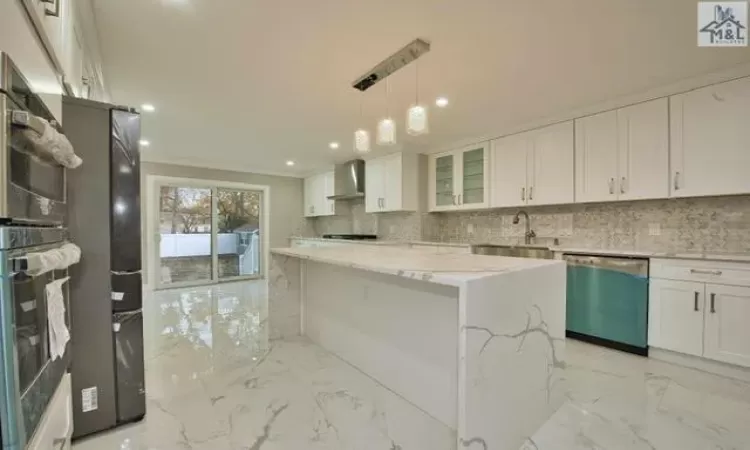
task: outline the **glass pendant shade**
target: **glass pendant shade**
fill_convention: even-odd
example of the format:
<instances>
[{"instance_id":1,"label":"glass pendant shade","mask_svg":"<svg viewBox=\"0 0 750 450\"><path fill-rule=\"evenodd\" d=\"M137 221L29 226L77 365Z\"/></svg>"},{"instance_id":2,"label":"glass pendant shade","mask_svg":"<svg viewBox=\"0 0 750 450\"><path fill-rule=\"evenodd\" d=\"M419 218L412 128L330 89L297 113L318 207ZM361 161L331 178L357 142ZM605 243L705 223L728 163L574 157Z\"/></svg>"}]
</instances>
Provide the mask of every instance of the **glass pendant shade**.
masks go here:
<instances>
[{"instance_id":1,"label":"glass pendant shade","mask_svg":"<svg viewBox=\"0 0 750 450\"><path fill-rule=\"evenodd\" d=\"M366 153L370 151L370 136L368 131L363 129L357 129L354 134L354 146L356 151L360 153Z\"/></svg>"},{"instance_id":2,"label":"glass pendant shade","mask_svg":"<svg viewBox=\"0 0 750 450\"><path fill-rule=\"evenodd\" d=\"M415 136L426 134L429 132L427 109L420 105L413 105L407 112L407 134Z\"/></svg>"},{"instance_id":3,"label":"glass pendant shade","mask_svg":"<svg viewBox=\"0 0 750 450\"><path fill-rule=\"evenodd\" d=\"M396 144L396 125L393 119L389 117L383 119L378 123L377 132L377 141L378 145L387 146Z\"/></svg>"}]
</instances>

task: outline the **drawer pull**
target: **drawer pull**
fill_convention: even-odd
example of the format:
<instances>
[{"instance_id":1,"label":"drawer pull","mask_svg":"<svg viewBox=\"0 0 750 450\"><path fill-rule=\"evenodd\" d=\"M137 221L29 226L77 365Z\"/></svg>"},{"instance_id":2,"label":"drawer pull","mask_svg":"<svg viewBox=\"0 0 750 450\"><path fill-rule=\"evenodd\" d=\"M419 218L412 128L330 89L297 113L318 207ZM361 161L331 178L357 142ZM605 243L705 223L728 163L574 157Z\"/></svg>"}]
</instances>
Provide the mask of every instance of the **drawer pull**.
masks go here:
<instances>
[{"instance_id":1,"label":"drawer pull","mask_svg":"<svg viewBox=\"0 0 750 450\"><path fill-rule=\"evenodd\" d=\"M711 275L718 276L722 275L722 271L718 270L708 270L690 269L690 273L692 274L696 274Z\"/></svg>"},{"instance_id":2,"label":"drawer pull","mask_svg":"<svg viewBox=\"0 0 750 450\"><path fill-rule=\"evenodd\" d=\"M699 299L699 295L700 295L698 291L696 291L694 297L694 311L699 311L699 304L698 306Z\"/></svg>"},{"instance_id":3,"label":"drawer pull","mask_svg":"<svg viewBox=\"0 0 750 450\"><path fill-rule=\"evenodd\" d=\"M716 313L715 304L716 293L711 293L710 298L710 311L713 315L714 314Z\"/></svg>"}]
</instances>

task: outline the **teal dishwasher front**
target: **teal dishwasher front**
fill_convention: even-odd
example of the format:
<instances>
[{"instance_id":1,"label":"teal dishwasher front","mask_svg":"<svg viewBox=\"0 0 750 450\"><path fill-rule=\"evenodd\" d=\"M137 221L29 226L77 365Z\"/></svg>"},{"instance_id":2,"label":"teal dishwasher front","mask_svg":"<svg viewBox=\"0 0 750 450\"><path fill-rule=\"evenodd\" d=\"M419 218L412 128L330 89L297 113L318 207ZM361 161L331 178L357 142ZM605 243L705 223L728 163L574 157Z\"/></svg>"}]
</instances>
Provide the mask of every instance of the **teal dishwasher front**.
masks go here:
<instances>
[{"instance_id":1,"label":"teal dishwasher front","mask_svg":"<svg viewBox=\"0 0 750 450\"><path fill-rule=\"evenodd\" d=\"M565 254L567 265L567 336L574 338L617 349L647 356L648 280L648 259Z\"/></svg>"}]
</instances>

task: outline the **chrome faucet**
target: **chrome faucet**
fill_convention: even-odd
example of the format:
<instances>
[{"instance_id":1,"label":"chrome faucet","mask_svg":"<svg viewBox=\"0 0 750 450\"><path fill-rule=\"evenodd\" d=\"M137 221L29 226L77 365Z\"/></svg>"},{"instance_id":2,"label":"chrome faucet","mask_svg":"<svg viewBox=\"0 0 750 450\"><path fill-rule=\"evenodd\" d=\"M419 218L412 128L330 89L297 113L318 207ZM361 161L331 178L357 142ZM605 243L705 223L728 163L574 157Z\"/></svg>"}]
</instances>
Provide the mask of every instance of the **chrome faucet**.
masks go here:
<instances>
[{"instance_id":1,"label":"chrome faucet","mask_svg":"<svg viewBox=\"0 0 750 450\"><path fill-rule=\"evenodd\" d=\"M530 245L532 239L536 237L536 233L530 228L530 220L529 216L527 212L523 210L521 210L514 216L513 220L513 224L518 224L520 221L520 217L522 214L525 218L526 231L525 232L525 244Z\"/></svg>"}]
</instances>

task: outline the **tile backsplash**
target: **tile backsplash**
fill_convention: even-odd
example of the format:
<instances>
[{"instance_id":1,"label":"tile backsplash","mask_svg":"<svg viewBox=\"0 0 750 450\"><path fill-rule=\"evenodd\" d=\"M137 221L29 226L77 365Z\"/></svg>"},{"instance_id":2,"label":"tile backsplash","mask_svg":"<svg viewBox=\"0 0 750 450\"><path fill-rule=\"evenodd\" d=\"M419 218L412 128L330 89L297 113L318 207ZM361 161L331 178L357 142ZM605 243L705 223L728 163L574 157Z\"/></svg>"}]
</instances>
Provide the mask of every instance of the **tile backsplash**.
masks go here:
<instances>
[{"instance_id":1,"label":"tile backsplash","mask_svg":"<svg viewBox=\"0 0 750 450\"><path fill-rule=\"evenodd\" d=\"M656 200L599 204L584 204L525 208L530 214L531 226L538 236L536 243L551 244L556 237L562 246L608 249L670 251L721 252L750 252L750 196ZM362 200L353 203L339 202L336 216L311 219L316 234L337 233L360 233L377 234L382 239L485 243L523 243L524 221L514 226L512 220L518 208L446 213L400 213L366 214Z\"/></svg>"}]
</instances>

